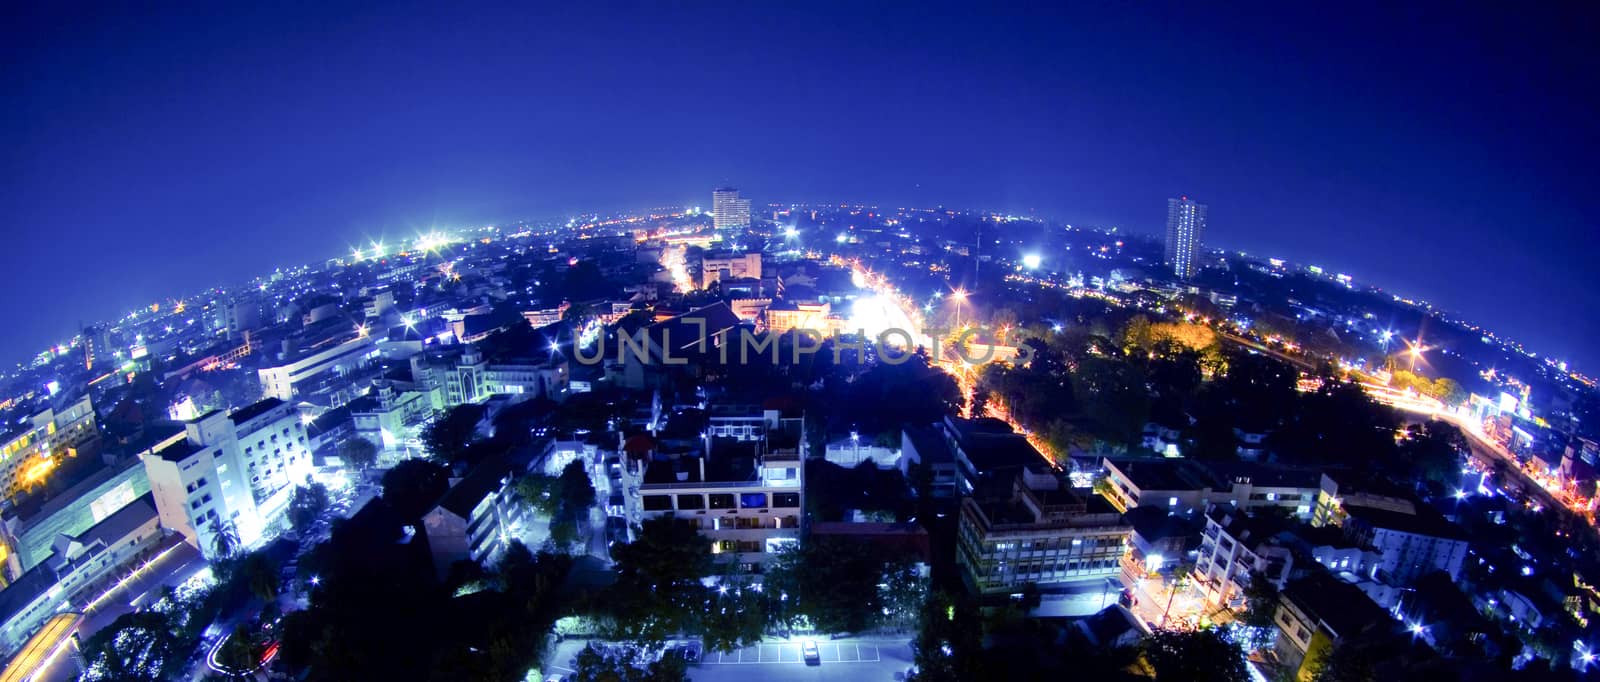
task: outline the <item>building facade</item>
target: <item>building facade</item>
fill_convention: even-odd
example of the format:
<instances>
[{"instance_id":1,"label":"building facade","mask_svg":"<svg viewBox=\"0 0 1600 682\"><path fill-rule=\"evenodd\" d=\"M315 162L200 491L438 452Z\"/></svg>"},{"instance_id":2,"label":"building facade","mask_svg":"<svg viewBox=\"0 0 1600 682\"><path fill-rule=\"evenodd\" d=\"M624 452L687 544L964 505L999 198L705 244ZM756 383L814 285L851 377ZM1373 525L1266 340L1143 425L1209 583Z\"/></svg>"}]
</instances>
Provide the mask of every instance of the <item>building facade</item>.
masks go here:
<instances>
[{"instance_id":1,"label":"building facade","mask_svg":"<svg viewBox=\"0 0 1600 682\"><path fill-rule=\"evenodd\" d=\"M1202 241L1207 219L1207 205L1198 203L1185 196L1168 199L1164 261L1178 279L1191 279L1198 271L1202 253Z\"/></svg>"},{"instance_id":2,"label":"building facade","mask_svg":"<svg viewBox=\"0 0 1600 682\"><path fill-rule=\"evenodd\" d=\"M712 212L714 228L719 230L741 228L746 227L750 224L751 204L749 200L741 197L738 188L725 187L713 190Z\"/></svg>"},{"instance_id":3,"label":"building facade","mask_svg":"<svg viewBox=\"0 0 1600 682\"><path fill-rule=\"evenodd\" d=\"M1034 489L1018 478L1009 498L965 497L962 501L956 558L968 583L981 595L1011 594L1030 582L1046 592L1078 585L1097 586L1119 575L1132 528L1119 514L1096 495L1085 496L1069 489Z\"/></svg>"}]
</instances>

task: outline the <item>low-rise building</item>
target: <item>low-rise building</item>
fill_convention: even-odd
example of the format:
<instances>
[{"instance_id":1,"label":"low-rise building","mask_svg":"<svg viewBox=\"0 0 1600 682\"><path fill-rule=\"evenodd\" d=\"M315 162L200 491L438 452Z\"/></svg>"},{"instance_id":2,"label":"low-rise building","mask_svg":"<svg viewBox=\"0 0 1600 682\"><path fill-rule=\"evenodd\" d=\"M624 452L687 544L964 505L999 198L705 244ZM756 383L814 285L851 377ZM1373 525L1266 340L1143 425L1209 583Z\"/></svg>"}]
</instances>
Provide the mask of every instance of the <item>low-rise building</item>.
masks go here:
<instances>
[{"instance_id":1,"label":"low-rise building","mask_svg":"<svg viewBox=\"0 0 1600 682\"><path fill-rule=\"evenodd\" d=\"M1185 459L1169 458L1144 458L1136 459L1104 458L1101 463L1105 474L1107 497L1121 510L1152 506L1180 515L1194 515L1202 512L1212 505L1226 505L1245 510L1275 507L1301 519L1311 519L1319 491L1319 474L1308 470L1244 462L1207 464Z\"/></svg>"},{"instance_id":2,"label":"low-rise building","mask_svg":"<svg viewBox=\"0 0 1600 682\"><path fill-rule=\"evenodd\" d=\"M637 487L638 508L642 518L669 516L693 523L712 543L712 552L722 558L731 557L745 569L758 571L782 548L799 542L803 495L803 465L797 449L766 449L760 442L707 437L707 451L652 452L651 458L643 463L642 483Z\"/></svg>"},{"instance_id":3,"label":"low-rise building","mask_svg":"<svg viewBox=\"0 0 1600 682\"><path fill-rule=\"evenodd\" d=\"M304 387L327 375L346 375L368 365L380 355L374 340L364 331L354 328L344 332L342 323L333 322L340 325L341 333L317 336L313 334L298 335L284 341L284 346L289 349L274 356L258 369L258 375L263 387L264 395L288 402L294 400Z\"/></svg>"},{"instance_id":4,"label":"low-rise building","mask_svg":"<svg viewBox=\"0 0 1600 682\"><path fill-rule=\"evenodd\" d=\"M1306 679L1324 655L1343 639L1356 637L1380 628L1394 628L1397 623L1358 589L1325 572L1315 572L1305 578L1291 582L1282 592L1274 616L1276 630L1275 649L1280 663L1289 670L1295 671L1298 679Z\"/></svg>"},{"instance_id":5,"label":"low-rise building","mask_svg":"<svg viewBox=\"0 0 1600 682\"><path fill-rule=\"evenodd\" d=\"M510 488L515 478L528 473L551 452L551 441L541 441L533 445L497 454L476 465L466 476L455 482L434 507L422 519L438 576L446 576L452 563L462 560L489 563L515 539L528 544L532 518L527 505L516 499Z\"/></svg>"},{"instance_id":6,"label":"low-rise building","mask_svg":"<svg viewBox=\"0 0 1600 682\"><path fill-rule=\"evenodd\" d=\"M1346 518L1343 525L1346 534L1351 540L1372 548L1383 557L1378 565L1378 576L1391 584L1408 585L1424 574L1442 570L1453 579L1459 578L1469 544L1462 529L1446 520L1435 511L1422 505L1416 506L1416 513L1408 514L1388 509L1345 505Z\"/></svg>"},{"instance_id":7,"label":"low-rise building","mask_svg":"<svg viewBox=\"0 0 1600 682\"><path fill-rule=\"evenodd\" d=\"M55 539L51 555L19 577L16 581L0 593L0 656L10 656L50 618L58 613L82 610L99 599L103 582L116 577L118 570L157 551L163 538L157 511L151 497L145 494L77 535L60 534Z\"/></svg>"}]
</instances>

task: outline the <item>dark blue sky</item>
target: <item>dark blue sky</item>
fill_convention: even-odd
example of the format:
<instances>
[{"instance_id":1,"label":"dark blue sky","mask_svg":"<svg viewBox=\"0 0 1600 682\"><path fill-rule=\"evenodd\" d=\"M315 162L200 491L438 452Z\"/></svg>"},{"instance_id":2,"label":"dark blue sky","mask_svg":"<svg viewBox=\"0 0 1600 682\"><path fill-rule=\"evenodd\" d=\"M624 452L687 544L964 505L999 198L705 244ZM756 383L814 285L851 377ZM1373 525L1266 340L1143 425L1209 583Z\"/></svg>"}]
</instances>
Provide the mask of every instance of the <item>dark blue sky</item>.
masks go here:
<instances>
[{"instance_id":1,"label":"dark blue sky","mask_svg":"<svg viewBox=\"0 0 1600 682\"><path fill-rule=\"evenodd\" d=\"M591 9L518 7L355 9L321 4L266 10L218 4L179 12L6 8L0 11L0 213L5 233L2 357L23 357L91 320L169 295L347 251L369 235L407 236L432 224L482 223L589 208L708 203L711 186L730 181L763 201L829 200L1027 210L1071 221L1159 231L1166 197L1183 193L1209 202L1212 244L1323 265L1454 309L1552 354L1600 371L1600 278L1594 265L1597 138L1595 15L1538 3L1504 10L1258 7L1248 15L1186 4L1051 12L869 4L780 8L770 3Z\"/></svg>"}]
</instances>

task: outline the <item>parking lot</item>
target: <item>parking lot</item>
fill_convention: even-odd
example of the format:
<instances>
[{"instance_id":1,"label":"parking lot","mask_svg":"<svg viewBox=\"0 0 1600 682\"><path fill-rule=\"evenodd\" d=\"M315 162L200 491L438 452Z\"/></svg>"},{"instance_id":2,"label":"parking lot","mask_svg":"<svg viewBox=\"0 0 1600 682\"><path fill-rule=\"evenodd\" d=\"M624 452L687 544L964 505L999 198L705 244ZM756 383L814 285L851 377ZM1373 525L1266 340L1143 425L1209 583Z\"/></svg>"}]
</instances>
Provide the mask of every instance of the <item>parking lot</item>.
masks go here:
<instances>
[{"instance_id":1,"label":"parking lot","mask_svg":"<svg viewBox=\"0 0 1600 682\"><path fill-rule=\"evenodd\" d=\"M910 665L912 657L909 642L904 639L839 639L818 638L817 643L820 663L808 665L801 660L799 640L771 641L727 653L705 652L698 662L688 667L688 677L696 682L748 682L755 680L778 682L837 682L869 681L892 682L897 672L903 673ZM571 674L570 660L588 641L575 639L556 644L549 672Z\"/></svg>"},{"instance_id":2,"label":"parking lot","mask_svg":"<svg viewBox=\"0 0 1600 682\"><path fill-rule=\"evenodd\" d=\"M701 663L705 665L727 665L777 663L801 663L800 644L795 642L781 643L766 643L749 647L727 654L713 652L706 655ZM821 663L878 663L883 659L877 644L866 643L821 641L817 643Z\"/></svg>"}]
</instances>

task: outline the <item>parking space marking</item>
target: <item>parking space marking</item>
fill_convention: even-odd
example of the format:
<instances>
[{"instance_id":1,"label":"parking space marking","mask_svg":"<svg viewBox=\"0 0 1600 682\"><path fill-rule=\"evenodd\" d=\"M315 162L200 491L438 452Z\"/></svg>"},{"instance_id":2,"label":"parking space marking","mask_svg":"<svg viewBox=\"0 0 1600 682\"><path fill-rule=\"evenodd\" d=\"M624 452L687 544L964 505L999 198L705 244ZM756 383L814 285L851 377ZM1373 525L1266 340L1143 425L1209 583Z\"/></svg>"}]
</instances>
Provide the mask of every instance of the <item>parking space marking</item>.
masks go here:
<instances>
[{"instance_id":1,"label":"parking space marking","mask_svg":"<svg viewBox=\"0 0 1600 682\"><path fill-rule=\"evenodd\" d=\"M753 646L742 648L730 653L704 652L699 663L705 665L767 665L803 663L799 643L764 643ZM882 660L878 645L826 642L819 642L818 646L819 660L824 663L876 663Z\"/></svg>"}]
</instances>

